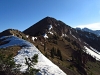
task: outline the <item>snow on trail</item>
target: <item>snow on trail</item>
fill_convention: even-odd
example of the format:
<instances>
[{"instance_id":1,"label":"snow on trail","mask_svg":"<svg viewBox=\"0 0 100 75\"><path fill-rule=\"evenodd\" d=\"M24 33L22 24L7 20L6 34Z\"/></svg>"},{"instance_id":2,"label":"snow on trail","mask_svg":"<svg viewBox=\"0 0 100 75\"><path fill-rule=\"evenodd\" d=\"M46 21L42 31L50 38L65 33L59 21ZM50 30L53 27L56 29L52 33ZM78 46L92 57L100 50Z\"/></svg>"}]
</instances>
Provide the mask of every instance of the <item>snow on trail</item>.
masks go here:
<instances>
[{"instance_id":1,"label":"snow on trail","mask_svg":"<svg viewBox=\"0 0 100 75\"><path fill-rule=\"evenodd\" d=\"M27 47L31 47L32 45L32 44L26 41L19 38L15 36L4 36L6 37L1 37L0 39L3 40L1 39L6 39L3 41L9 41L9 43L5 44L0 46L0 48L6 48L7 47L19 45L20 46L27 45Z\"/></svg>"},{"instance_id":2,"label":"snow on trail","mask_svg":"<svg viewBox=\"0 0 100 75\"><path fill-rule=\"evenodd\" d=\"M27 65L25 63L25 58L31 58L35 55L33 54L38 54L38 62L34 67L41 70L39 72L37 75L66 75L59 67L54 64L41 53L34 45L28 42L17 37L13 36L7 37L7 36L0 39L7 38L5 41L10 41L10 42L4 45L1 45L0 48L3 48L16 45L21 45L19 46L25 45L25 47L24 47L20 50L18 52L18 56L17 54L14 58L15 63L18 64L23 65L20 67L20 71L23 71L21 72L26 71L27 67Z\"/></svg>"}]
</instances>

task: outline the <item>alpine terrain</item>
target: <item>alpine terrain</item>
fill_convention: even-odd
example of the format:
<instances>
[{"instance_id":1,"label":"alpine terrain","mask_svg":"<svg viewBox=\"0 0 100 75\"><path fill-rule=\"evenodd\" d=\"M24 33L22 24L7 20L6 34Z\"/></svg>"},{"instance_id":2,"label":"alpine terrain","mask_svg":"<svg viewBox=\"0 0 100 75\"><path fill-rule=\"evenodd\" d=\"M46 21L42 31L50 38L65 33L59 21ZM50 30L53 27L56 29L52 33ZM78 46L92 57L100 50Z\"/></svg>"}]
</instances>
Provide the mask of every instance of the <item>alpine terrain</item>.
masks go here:
<instances>
[{"instance_id":1,"label":"alpine terrain","mask_svg":"<svg viewBox=\"0 0 100 75\"><path fill-rule=\"evenodd\" d=\"M76 29L89 32L96 34L98 36L100 36L100 30L93 30L86 28L81 28L83 29L79 28L76 28Z\"/></svg>"},{"instance_id":2,"label":"alpine terrain","mask_svg":"<svg viewBox=\"0 0 100 75\"><path fill-rule=\"evenodd\" d=\"M14 71L14 69L18 68L20 72L19 74L27 72L29 70L30 73L32 72L33 73L34 69L36 72L37 70L36 75L99 75L100 73L100 42L100 34L99 30L97 31L93 31L87 28L82 29L78 28L73 28L61 21L51 17L45 17L30 27L26 29L22 32L16 29L7 29L0 33L0 54L6 55L5 56L6 59L8 55L9 57L9 54L13 54L13 59L16 65L20 65L19 67L15 67L10 71ZM9 75L7 74L3 72L7 72L6 71L3 67L2 70L0 67L0 75ZM37 62L34 58L34 61L36 61L36 63L33 65L30 64L35 55L37 55ZM28 74L30 75L34 75L32 74ZM1 65L1 60L0 63ZM28 69L30 68L30 70ZM13 75L15 74L11 74Z\"/></svg>"}]
</instances>

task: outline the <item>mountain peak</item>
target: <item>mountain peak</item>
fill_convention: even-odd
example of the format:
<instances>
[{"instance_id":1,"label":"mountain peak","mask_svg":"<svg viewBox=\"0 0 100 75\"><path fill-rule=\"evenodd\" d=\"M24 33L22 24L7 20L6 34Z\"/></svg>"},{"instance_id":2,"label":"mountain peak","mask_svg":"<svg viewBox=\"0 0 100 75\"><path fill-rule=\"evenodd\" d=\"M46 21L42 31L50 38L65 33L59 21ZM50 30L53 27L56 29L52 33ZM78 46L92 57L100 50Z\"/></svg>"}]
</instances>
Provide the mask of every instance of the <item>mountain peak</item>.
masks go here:
<instances>
[{"instance_id":1,"label":"mountain peak","mask_svg":"<svg viewBox=\"0 0 100 75\"><path fill-rule=\"evenodd\" d=\"M55 18L52 17L48 17L48 16L44 18L27 29L25 31L23 31L26 34L30 35L30 36L38 36L38 35L44 35L46 33L50 32L51 31L52 33L54 32L54 33L56 33L61 36L64 32L67 32L69 28L72 28L61 21L63 21L57 20ZM52 29L50 30L50 27L52 27ZM67 28L67 29L66 28ZM66 30L65 29L66 29Z\"/></svg>"}]
</instances>

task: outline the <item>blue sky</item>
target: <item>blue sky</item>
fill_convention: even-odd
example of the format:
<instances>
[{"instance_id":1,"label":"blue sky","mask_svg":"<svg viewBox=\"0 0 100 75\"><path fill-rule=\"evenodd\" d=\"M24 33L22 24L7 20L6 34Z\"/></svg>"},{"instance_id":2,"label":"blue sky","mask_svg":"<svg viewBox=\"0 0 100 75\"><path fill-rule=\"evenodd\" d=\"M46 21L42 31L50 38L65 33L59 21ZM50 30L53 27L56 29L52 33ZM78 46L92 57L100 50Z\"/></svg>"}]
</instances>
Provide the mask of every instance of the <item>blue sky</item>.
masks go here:
<instances>
[{"instance_id":1,"label":"blue sky","mask_svg":"<svg viewBox=\"0 0 100 75\"><path fill-rule=\"evenodd\" d=\"M71 26L72 27L79 27L84 28L82 27L87 27L94 30L99 29L100 31L100 0L0 0L0 32L4 30L9 28L18 29L21 31L22 31L34 24L43 18L47 16L53 17L64 22L65 23Z\"/></svg>"}]
</instances>

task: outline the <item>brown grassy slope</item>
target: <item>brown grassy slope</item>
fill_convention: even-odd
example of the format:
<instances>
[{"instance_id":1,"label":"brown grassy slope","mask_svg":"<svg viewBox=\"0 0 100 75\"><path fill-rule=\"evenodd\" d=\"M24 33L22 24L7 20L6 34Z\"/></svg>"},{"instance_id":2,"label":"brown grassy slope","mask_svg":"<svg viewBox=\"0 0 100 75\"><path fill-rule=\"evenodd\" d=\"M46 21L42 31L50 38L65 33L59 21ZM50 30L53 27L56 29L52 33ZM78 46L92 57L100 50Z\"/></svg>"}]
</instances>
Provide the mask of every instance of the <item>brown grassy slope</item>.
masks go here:
<instances>
[{"instance_id":1,"label":"brown grassy slope","mask_svg":"<svg viewBox=\"0 0 100 75\"><path fill-rule=\"evenodd\" d=\"M53 62L57 65L65 72L69 75L78 75L77 71L73 71L72 69L69 69L71 63L70 60L72 59L71 54L72 54L74 50L74 46L70 43L72 42L69 42L61 37L58 38L60 39L54 40L54 38L52 38L52 35L50 39L48 37L48 39L44 39L41 35L39 38L41 37L42 39L41 40L37 39L38 40L34 41L35 46L38 47L39 50ZM63 61L60 60L59 57L58 58L55 54L53 59L51 56L51 52L50 54L52 48L54 47L56 50L56 52L58 48L61 52ZM44 49L44 43L46 47L44 52ZM56 42L57 43L54 42L55 40ZM45 40L46 42L43 41Z\"/></svg>"},{"instance_id":2,"label":"brown grassy slope","mask_svg":"<svg viewBox=\"0 0 100 75\"><path fill-rule=\"evenodd\" d=\"M13 56L16 56L18 52L21 48L20 46L10 46L12 47L2 48L0 50L0 54L3 54L7 56L11 54L13 54Z\"/></svg>"}]
</instances>

